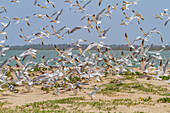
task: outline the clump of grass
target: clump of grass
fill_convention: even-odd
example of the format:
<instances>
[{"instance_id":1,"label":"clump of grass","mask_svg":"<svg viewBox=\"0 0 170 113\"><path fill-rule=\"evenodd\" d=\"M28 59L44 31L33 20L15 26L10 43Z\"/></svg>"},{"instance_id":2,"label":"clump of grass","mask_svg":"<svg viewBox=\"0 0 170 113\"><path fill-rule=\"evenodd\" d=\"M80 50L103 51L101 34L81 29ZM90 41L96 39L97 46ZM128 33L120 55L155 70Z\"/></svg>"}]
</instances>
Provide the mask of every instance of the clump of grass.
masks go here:
<instances>
[{"instance_id":1,"label":"clump of grass","mask_svg":"<svg viewBox=\"0 0 170 113\"><path fill-rule=\"evenodd\" d=\"M46 71L48 69L46 68L42 68L43 71Z\"/></svg>"},{"instance_id":2,"label":"clump of grass","mask_svg":"<svg viewBox=\"0 0 170 113\"><path fill-rule=\"evenodd\" d=\"M139 97L141 101L148 102L150 101L151 103L152 99L150 96L147 98L145 98Z\"/></svg>"},{"instance_id":3,"label":"clump of grass","mask_svg":"<svg viewBox=\"0 0 170 113\"><path fill-rule=\"evenodd\" d=\"M80 77L74 76L75 77L70 76L69 78L70 82L77 83L77 81L80 81Z\"/></svg>"},{"instance_id":4,"label":"clump of grass","mask_svg":"<svg viewBox=\"0 0 170 113\"><path fill-rule=\"evenodd\" d=\"M136 112L132 112L135 113L145 113L140 111L134 111Z\"/></svg>"},{"instance_id":5,"label":"clump of grass","mask_svg":"<svg viewBox=\"0 0 170 113\"><path fill-rule=\"evenodd\" d=\"M110 72L105 71L105 75L106 77L109 73Z\"/></svg>"},{"instance_id":6,"label":"clump of grass","mask_svg":"<svg viewBox=\"0 0 170 113\"><path fill-rule=\"evenodd\" d=\"M2 108L1 110L0 108L0 112L3 113L60 113L67 112L67 109L55 110L51 109L53 110L48 110L34 109L12 109L6 108Z\"/></svg>"},{"instance_id":7,"label":"clump of grass","mask_svg":"<svg viewBox=\"0 0 170 113\"><path fill-rule=\"evenodd\" d=\"M158 77L163 79L161 80L169 80L170 79L170 75L166 76L160 76Z\"/></svg>"},{"instance_id":8,"label":"clump of grass","mask_svg":"<svg viewBox=\"0 0 170 113\"><path fill-rule=\"evenodd\" d=\"M162 88L158 86L156 86L152 84L143 83L139 83L133 82L135 83L114 83L113 85L113 83L102 85L106 88L104 88L100 91L97 93L110 94L114 92L122 92L131 93L135 93L135 91L133 90L139 91L143 93L149 93L158 94L160 95L169 91L168 90L167 88Z\"/></svg>"},{"instance_id":9,"label":"clump of grass","mask_svg":"<svg viewBox=\"0 0 170 113\"><path fill-rule=\"evenodd\" d=\"M87 105L91 107L91 109L97 109L101 111L107 112L111 111L110 112L118 108L116 107L120 105L127 106L133 106L141 104L146 104L144 103L139 101L139 102L133 100L126 98L128 99L119 99L107 100L103 100L99 99L99 101L85 101L85 98L83 97L74 97L72 98L68 98L53 100L49 100L40 102L36 102L23 105L19 107L20 106L15 106L17 107L13 109L9 108L2 108L1 107L0 112L4 113L9 112L14 113L12 112L18 113L22 112L23 113L31 112L36 113L56 112L70 112L81 113L85 112L81 110L82 108L87 106ZM64 107L60 106L64 104ZM148 103L150 102L145 102ZM149 105L151 105L150 103ZM69 109L70 108L72 109Z\"/></svg>"},{"instance_id":10,"label":"clump of grass","mask_svg":"<svg viewBox=\"0 0 170 113\"><path fill-rule=\"evenodd\" d=\"M143 74L137 71L134 73L137 75L143 75Z\"/></svg>"},{"instance_id":11,"label":"clump of grass","mask_svg":"<svg viewBox=\"0 0 170 113\"><path fill-rule=\"evenodd\" d=\"M143 74L137 71L136 72L132 72L127 69L127 71L126 72L121 74L122 75L143 75Z\"/></svg>"},{"instance_id":12,"label":"clump of grass","mask_svg":"<svg viewBox=\"0 0 170 113\"><path fill-rule=\"evenodd\" d=\"M4 74L7 76L8 76L12 73L9 71Z\"/></svg>"},{"instance_id":13,"label":"clump of grass","mask_svg":"<svg viewBox=\"0 0 170 113\"><path fill-rule=\"evenodd\" d=\"M62 78L64 79L62 80L66 82L77 83L77 81L81 81L81 78L77 76L71 76L67 79L69 79L68 81L66 78Z\"/></svg>"},{"instance_id":14,"label":"clump of grass","mask_svg":"<svg viewBox=\"0 0 170 113\"><path fill-rule=\"evenodd\" d=\"M17 86L17 84L13 82L9 83L6 83L1 86L1 88L8 88L9 86L10 85Z\"/></svg>"},{"instance_id":15,"label":"clump of grass","mask_svg":"<svg viewBox=\"0 0 170 113\"><path fill-rule=\"evenodd\" d=\"M0 102L0 107L1 107L6 104L12 104L6 101L4 102Z\"/></svg>"},{"instance_id":16,"label":"clump of grass","mask_svg":"<svg viewBox=\"0 0 170 113\"><path fill-rule=\"evenodd\" d=\"M87 102L77 102L73 105L69 107L76 107L74 106L78 107L82 107L81 108L86 106L88 106L86 105L91 106L91 108L95 108L99 110L108 111L112 111L110 110L116 109L116 107L120 105L129 106L133 106L141 104L146 104L144 103L143 103L135 101L132 100L127 98L128 99L119 99L107 100L103 100L99 99L99 101L95 102L97 101Z\"/></svg>"},{"instance_id":17,"label":"clump of grass","mask_svg":"<svg viewBox=\"0 0 170 113\"><path fill-rule=\"evenodd\" d=\"M114 79L109 82L111 83L117 83L118 79Z\"/></svg>"},{"instance_id":18,"label":"clump of grass","mask_svg":"<svg viewBox=\"0 0 170 113\"><path fill-rule=\"evenodd\" d=\"M164 98L160 98L156 101L158 102L165 103L170 103L170 98L168 97L162 97Z\"/></svg>"},{"instance_id":19,"label":"clump of grass","mask_svg":"<svg viewBox=\"0 0 170 113\"><path fill-rule=\"evenodd\" d=\"M22 106L20 106L24 108L27 107L34 107L34 108L39 106L40 105L44 105L53 104L51 105L60 104L72 104L75 102L73 101L81 100L85 100L85 98L83 97L75 97L71 98L67 98L55 100L41 101L43 102L36 102L28 104Z\"/></svg>"},{"instance_id":20,"label":"clump of grass","mask_svg":"<svg viewBox=\"0 0 170 113\"><path fill-rule=\"evenodd\" d=\"M168 93L164 93L160 95L164 96L170 96L170 95L169 91Z\"/></svg>"},{"instance_id":21,"label":"clump of grass","mask_svg":"<svg viewBox=\"0 0 170 113\"><path fill-rule=\"evenodd\" d=\"M129 70L124 73L119 74L121 75L125 75L126 79L133 79L131 80L136 79L137 76L142 75L143 75L143 74L137 71L135 72L130 72Z\"/></svg>"},{"instance_id":22,"label":"clump of grass","mask_svg":"<svg viewBox=\"0 0 170 113\"><path fill-rule=\"evenodd\" d=\"M117 75L114 73L112 73L112 75Z\"/></svg>"},{"instance_id":23,"label":"clump of grass","mask_svg":"<svg viewBox=\"0 0 170 113\"><path fill-rule=\"evenodd\" d=\"M16 109L14 110L8 110L4 108L0 110L1 113L3 111L8 112L23 112L27 113L28 112L44 113L49 112L65 112L69 111L64 107L61 107L60 104L73 104L73 105L77 102L84 100L86 99L83 97L74 97L72 98L67 98L55 100L49 100L40 102L36 102L23 105L19 107L20 106L16 106ZM76 110L77 112L82 110Z\"/></svg>"},{"instance_id":24,"label":"clump of grass","mask_svg":"<svg viewBox=\"0 0 170 113\"><path fill-rule=\"evenodd\" d=\"M37 72L41 70L41 67L38 67L34 68L33 72Z\"/></svg>"},{"instance_id":25,"label":"clump of grass","mask_svg":"<svg viewBox=\"0 0 170 113\"><path fill-rule=\"evenodd\" d=\"M48 88L41 87L41 90L46 91L48 91L50 89Z\"/></svg>"}]
</instances>

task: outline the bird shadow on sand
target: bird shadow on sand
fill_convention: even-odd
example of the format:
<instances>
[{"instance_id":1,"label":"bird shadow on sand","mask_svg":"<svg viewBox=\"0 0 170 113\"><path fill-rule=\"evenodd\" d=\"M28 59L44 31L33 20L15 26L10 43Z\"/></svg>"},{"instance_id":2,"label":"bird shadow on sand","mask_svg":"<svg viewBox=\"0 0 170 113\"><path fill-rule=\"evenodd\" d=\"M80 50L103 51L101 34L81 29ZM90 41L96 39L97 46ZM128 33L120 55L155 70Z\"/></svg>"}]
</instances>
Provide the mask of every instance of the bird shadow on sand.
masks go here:
<instances>
[{"instance_id":1,"label":"bird shadow on sand","mask_svg":"<svg viewBox=\"0 0 170 113\"><path fill-rule=\"evenodd\" d=\"M5 100L10 98L0 98L0 100Z\"/></svg>"},{"instance_id":2,"label":"bird shadow on sand","mask_svg":"<svg viewBox=\"0 0 170 113\"><path fill-rule=\"evenodd\" d=\"M69 96L77 97L78 96L74 94L72 94L70 95Z\"/></svg>"},{"instance_id":3,"label":"bird shadow on sand","mask_svg":"<svg viewBox=\"0 0 170 113\"><path fill-rule=\"evenodd\" d=\"M98 99L92 99L86 98L88 99L85 98L86 101L98 101Z\"/></svg>"},{"instance_id":4,"label":"bird shadow on sand","mask_svg":"<svg viewBox=\"0 0 170 113\"><path fill-rule=\"evenodd\" d=\"M25 92L21 92L20 94L29 94L31 92L27 91L23 91Z\"/></svg>"},{"instance_id":5,"label":"bird shadow on sand","mask_svg":"<svg viewBox=\"0 0 170 113\"><path fill-rule=\"evenodd\" d=\"M35 94L38 95L48 95L50 93L37 93L39 94Z\"/></svg>"},{"instance_id":6,"label":"bird shadow on sand","mask_svg":"<svg viewBox=\"0 0 170 113\"><path fill-rule=\"evenodd\" d=\"M15 97L15 95L9 94L5 93L7 94L3 93L0 95L5 96L11 96Z\"/></svg>"}]
</instances>

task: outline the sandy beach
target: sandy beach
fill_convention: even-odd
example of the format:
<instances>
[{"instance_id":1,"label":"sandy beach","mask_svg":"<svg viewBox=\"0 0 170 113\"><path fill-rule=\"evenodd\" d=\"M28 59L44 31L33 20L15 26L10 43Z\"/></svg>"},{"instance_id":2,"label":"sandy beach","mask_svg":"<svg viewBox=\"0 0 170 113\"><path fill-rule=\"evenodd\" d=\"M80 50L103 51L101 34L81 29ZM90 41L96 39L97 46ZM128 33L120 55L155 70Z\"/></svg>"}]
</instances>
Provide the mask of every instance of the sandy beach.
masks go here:
<instances>
[{"instance_id":1,"label":"sandy beach","mask_svg":"<svg viewBox=\"0 0 170 113\"><path fill-rule=\"evenodd\" d=\"M146 80L146 78L140 78L128 80L119 80L123 82L119 83L116 83L110 82L117 79L115 76L111 75L107 75L107 77L103 77L101 82L98 82L94 79L90 80L84 90L80 90L77 95L74 95L73 91L71 91L61 90L60 95L53 95L53 91L49 91L49 93L46 93L46 91L42 91L40 86L33 86L32 90L28 93L25 87L26 86L21 86L15 87L20 90L19 91L18 93L13 93L6 89L6 91L0 92L0 102L4 102L7 104L5 104L0 108L3 109L7 108L12 109L16 109L16 106L22 108L21 106L31 103L52 100L60 100L70 98L78 97L82 97L83 99L84 100L79 100L73 101L77 104L79 103L79 105L70 104L65 104L59 103L60 109L63 107L65 108L67 112L71 111L75 111L79 110L85 112L117 112L130 113L134 112L136 113L140 112L149 113L162 113L160 112L166 113L170 112L170 105L169 103L165 103L157 102L158 98L169 97L170 95L170 85L164 81L155 80L151 79L152 80ZM121 88L121 83L124 84L129 84L134 83L131 87L135 86L136 84L144 86L146 88L150 88L146 85L150 85L151 91L146 90L141 90L133 88L130 89L132 90L127 89L123 90L115 91L109 93L105 93L104 90L107 87L104 85L111 85L120 84L120 86L115 86L114 88L118 87ZM84 91L90 92L94 89L94 85L101 86L101 89L95 96L92 101L90 98ZM94 105L93 107L94 102L101 103L105 104L103 105L98 105L102 107L101 108ZM145 99L149 98L150 96L152 100L142 100L142 98ZM68 106L78 107L74 110ZM114 101L116 100L120 102L115 103L111 102ZM30 109L30 107L22 107L25 109ZM88 105L83 106L83 103L85 103ZM59 109L55 109L53 110L57 110ZM39 108L42 110L44 109ZM127 100L129 101L124 101Z\"/></svg>"},{"instance_id":2,"label":"sandy beach","mask_svg":"<svg viewBox=\"0 0 170 113\"><path fill-rule=\"evenodd\" d=\"M1 35L0 44L0 113L170 113L170 35L170 8L168 4L170 4L170 0L157 0L153 1L139 0L114 1L108 0L21 0L3 0L0 3L0 37Z\"/></svg>"}]
</instances>

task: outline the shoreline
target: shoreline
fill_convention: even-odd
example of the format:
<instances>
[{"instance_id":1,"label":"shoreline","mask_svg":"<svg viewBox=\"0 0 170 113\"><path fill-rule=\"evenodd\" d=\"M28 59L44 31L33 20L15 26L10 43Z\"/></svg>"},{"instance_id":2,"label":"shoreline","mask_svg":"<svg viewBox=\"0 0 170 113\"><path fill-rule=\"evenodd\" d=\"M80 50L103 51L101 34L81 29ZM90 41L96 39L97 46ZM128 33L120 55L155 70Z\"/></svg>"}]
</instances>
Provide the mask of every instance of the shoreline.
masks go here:
<instances>
[{"instance_id":1,"label":"shoreline","mask_svg":"<svg viewBox=\"0 0 170 113\"><path fill-rule=\"evenodd\" d=\"M54 49L37 49L35 50L48 51L57 51ZM7 51L9 51L12 50L10 51L15 50L26 50L24 49L10 49ZM112 51L130 51L128 50L109 50ZM149 50L152 51L158 51L156 50ZM165 51L170 51L170 50L162 50ZM80 51L76 49L77 50L72 50L75 51ZM92 50L94 49L91 50L94 51L96 49ZM84 50L86 49L81 49ZM105 49L100 49L103 50Z\"/></svg>"}]
</instances>

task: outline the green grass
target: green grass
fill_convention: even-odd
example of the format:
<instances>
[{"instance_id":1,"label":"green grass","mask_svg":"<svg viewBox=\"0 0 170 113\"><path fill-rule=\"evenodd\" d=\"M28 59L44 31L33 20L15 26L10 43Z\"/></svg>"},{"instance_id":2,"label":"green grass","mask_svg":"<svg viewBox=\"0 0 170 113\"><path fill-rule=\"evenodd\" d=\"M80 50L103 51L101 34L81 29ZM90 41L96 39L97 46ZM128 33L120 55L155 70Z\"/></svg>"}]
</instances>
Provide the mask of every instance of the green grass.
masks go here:
<instances>
[{"instance_id":1,"label":"green grass","mask_svg":"<svg viewBox=\"0 0 170 113\"><path fill-rule=\"evenodd\" d=\"M41 67L38 67L34 68L33 72L37 72L41 70Z\"/></svg>"},{"instance_id":2,"label":"green grass","mask_svg":"<svg viewBox=\"0 0 170 113\"><path fill-rule=\"evenodd\" d=\"M4 106L6 104L12 104L6 101L4 102L0 102L0 107Z\"/></svg>"},{"instance_id":3,"label":"green grass","mask_svg":"<svg viewBox=\"0 0 170 113\"><path fill-rule=\"evenodd\" d=\"M166 76L160 76L158 77L163 79L161 80L169 80L170 79L170 75Z\"/></svg>"},{"instance_id":4,"label":"green grass","mask_svg":"<svg viewBox=\"0 0 170 113\"><path fill-rule=\"evenodd\" d=\"M170 96L170 93L168 92L169 93L164 93L160 95L162 96Z\"/></svg>"},{"instance_id":5,"label":"green grass","mask_svg":"<svg viewBox=\"0 0 170 113\"><path fill-rule=\"evenodd\" d=\"M9 84L12 85L16 86L18 85L12 82L11 83L7 84L9 83L6 83L1 86L2 89L10 87L9 86Z\"/></svg>"},{"instance_id":6,"label":"green grass","mask_svg":"<svg viewBox=\"0 0 170 113\"><path fill-rule=\"evenodd\" d=\"M148 101L152 102L152 98L149 96L150 97L146 98L139 97L141 101L148 102L150 102Z\"/></svg>"},{"instance_id":7,"label":"green grass","mask_svg":"<svg viewBox=\"0 0 170 113\"><path fill-rule=\"evenodd\" d=\"M105 75L106 76L109 74L106 70Z\"/></svg>"},{"instance_id":8,"label":"green grass","mask_svg":"<svg viewBox=\"0 0 170 113\"><path fill-rule=\"evenodd\" d=\"M143 74L137 71L135 72L130 72L127 68L128 71L124 73L119 74L122 75L123 75L127 78L125 79L134 80L138 77L138 76L143 75Z\"/></svg>"},{"instance_id":9,"label":"green grass","mask_svg":"<svg viewBox=\"0 0 170 113\"><path fill-rule=\"evenodd\" d=\"M103 100L99 99L98 101L86 101L84 97L71 97L73 98L68 98L53 100L49 100L40 102L36 102L27 104L21 106L17 106L14 108L5 108L1 107L0 109L0 113L36 113L53 113L53 112L57 113L70 112L70 111L76 113L82 113L87 111L83 111L80 109L87 107L85 106L89 106L91 110L98 110L103 112L108 111L106 112L112 111L118 108L116 107L120 105L121 105L129 107L130 106L141 105L139 104L143 105L147 104L148 105L153 105L153 104L147 101L148 102L144 102L128 99L119 99L107 100ZM2 107L4 104L6 103L2 103Z\"/></svg>"},{"instance_id":10,"label":"green grass","mask_svg":"<svg viewBox=\"0 0 170 113\"><path fill-rule=\"evenodd\" d=\"M170 103L170 98L168 97L162 97L164 98L160 98L156 101L158 102L165 103Z\"/></svg>"},{"instance_id":11,"label":"green grass","mask_svg":"<svg viewBox=\"0 0 170 113\"><path fill-rule=\"evenodd\" d=\"M140 111L134 111L136 112L132 112L135 113L145 113Z\"/></svg>"},{"instance_id":12,"label":"green grass","mask_svg":"<svg viewBox=\"0 0 170 113\"><path fill-rule=\"evenodd\" d=\"M76 81L80 81L80 77L74 76L70 76L69 78L69 82L76 83L78 82ZM68 80L64 78L65 79L63 79L66 83Z\"/></svg>"},{"instance_id":13,"label":"green grass","mask_svg":"<svg viewBox=\"0 0 170 113\"><path fill-rule=\"evenodd\" d=\"M79 101L85 100L84 97L74 97L72 98L67 98L55 100L49 100L40 102L36 102L27 104L20 106L16 106L16 108L15 109L7 108L2 108L0 109L0 113L22 113L20 112L25 113L51 113L55 112L56 113L61 113L66 112L69 110L64 107L59 106L63 104L69 105L67 104L74 104ZM80 110L79 110L75 110L73 111L80 112ZM6 103L1 103L0 105L2 105L2 106Z\"/></svg>"},{"instance_id":14,"label":"green grass","mask_svg":"<svg viewBox=\"0 0 170 113\"><path fill-rule=\"evenodd\" d=\"M43 71L47 71L47 68L42 68Z\"/></svg>"},{"instance_id":15,"label":"green grass","mask_svg":"<svg viewBox=\"0 0 170 113\"><path fill-rule=\"evenodd\" d=\"M104 88L99 91L98 93L106 94L110 94L114 92L118 92L129 93L136 93L136 91L140 92L141 93L149 93L162 95L166 93L168 93L168 89L167 88L163 88L158 86L152 85L154 84L143 83L139 83L135 82L133 83L113 83L102 85Z\"/></svg>"},{"instance_id":16,"label":"green grass","mask_svg":"<svg viewBox=\"0 0 170 113\"><path fill-rule=\"evenodd\" d=\"M10 70L9 72L7 72L6 71L5 76L9 76L11 74Z\"/></svg>"}]
</instances>

